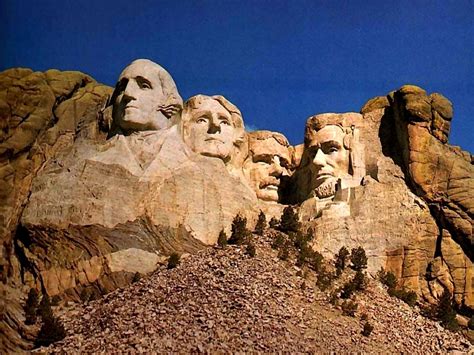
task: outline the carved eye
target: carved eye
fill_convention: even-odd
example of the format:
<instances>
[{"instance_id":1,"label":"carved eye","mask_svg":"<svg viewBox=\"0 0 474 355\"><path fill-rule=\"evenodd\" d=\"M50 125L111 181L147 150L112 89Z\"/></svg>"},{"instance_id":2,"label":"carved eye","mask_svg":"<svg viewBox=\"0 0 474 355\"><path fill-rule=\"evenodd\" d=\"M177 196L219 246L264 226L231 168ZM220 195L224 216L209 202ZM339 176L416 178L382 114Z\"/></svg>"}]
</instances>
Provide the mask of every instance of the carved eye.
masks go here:
<instances>
[{"instance_id":1,"label":"carved eye","mask_svg":"<svg viewBox=\"0 0 474 355\"><path fill-rule=\"evenodd\" d=\"M140 82L139 85L140 88L143 89L150 89L152 88L150 84L146 82Z\"/></svg>"},{"instance_id":2,"label":"carved eye","mask_svg":"<svg viewBox=\"0 0 474 355\"><path fill-rule=\"evenodd\" d=\"M207 118L205 117L200 117L198 118L197 118L195 122L198 123L207 123Z\"/></svg>"},{"instance_id":3,"label":"carved eye","mask_svg":"<svg viewBox=\"0 0 474 355\"><path fill-rule=\"evenodd\" d=\"M338 148L333 146L334 147L330 147L328 151L330 153L334 153L339 151L339 150Z\"/></svg>"},{"instance_id":4,"label":"carved eye","mask_svg":"<svg viewBox=\"0 0 474 355\"><path fill-rule=\"evenodd\" d=\"M226 117L220 116L219 119L221 125L225 125L230 126L231 124L230 122Z\"/></svg>"},{"instance_id":5,"label":"carved eye","mask_svg":"<svg viewBox=\"0 0 474 355\"><path fill-rule=\"evenodd\" d=\"M123 79L119 81L116 86L116 89L118 93L122 93L125 89L128 81L127 79Z\"/></svg>"}]
</instances>

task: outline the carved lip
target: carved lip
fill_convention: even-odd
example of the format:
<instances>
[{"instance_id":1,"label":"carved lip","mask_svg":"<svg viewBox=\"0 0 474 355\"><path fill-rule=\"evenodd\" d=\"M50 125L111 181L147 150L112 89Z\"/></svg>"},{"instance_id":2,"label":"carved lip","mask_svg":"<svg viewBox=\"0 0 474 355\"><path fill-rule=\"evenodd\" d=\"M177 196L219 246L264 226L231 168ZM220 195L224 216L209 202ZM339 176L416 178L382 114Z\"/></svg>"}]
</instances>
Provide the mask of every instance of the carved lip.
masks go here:
<instances>
[{"instance_id":1,"label":"carved lip","mask_svg":"<svg viewBox=\"0 0 474 355\"><path fill-rule=\"evenodd\" d=\"M278 191L278 186L276 185L271 184L269 185L264 186L264 189L268 190L277 191Z\"/></svg>"},{"instance_id":2,"label":"carved lip","mask_svg":"<svg viewBox=\"0 0 474 355\"><path fill-rule=\"evenodd\" d=\"M321 172L316 175L316 179L325 179L329 178L334 177L334 174L329 172Z\"/></svg>"},{"instance_id":3,"label":"carved lip","mask_svg":"<svg viewBox=\"0 0 474 355\"><path fill-rule=\"evenodd\" d=\"M221 143L225 143L220 139L212 137L209 138L207 138L205 139L206 143L208 141L216 141Z\"/></svg>"}]
</instances>

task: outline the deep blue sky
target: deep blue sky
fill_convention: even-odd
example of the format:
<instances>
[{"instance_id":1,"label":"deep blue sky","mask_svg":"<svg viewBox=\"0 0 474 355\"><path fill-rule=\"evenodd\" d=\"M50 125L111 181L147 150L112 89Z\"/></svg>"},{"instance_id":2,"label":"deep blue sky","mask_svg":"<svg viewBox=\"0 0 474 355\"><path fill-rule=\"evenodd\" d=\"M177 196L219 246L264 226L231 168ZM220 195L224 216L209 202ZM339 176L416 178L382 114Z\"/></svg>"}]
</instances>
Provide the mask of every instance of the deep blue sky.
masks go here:
<instances>
[{"instance_id":1,"label":"deep blue sky","mask_svg":"<svg viewBox=\"0 0 474 355\"><path fill-rule=\"evenodd\" d=\"M20 66L42 71L50 68L84 71L100 82L113 86L121 70L135 58L148 58L157 62L167 69L175 80L183 99L199 93L224 95L241 109L246 125L252 128L276 130L285 134L293 144L302 143L305 119L315 113L358 111L369 98L385 94L407 83L419 85L429 92L440 92L453 102L455 110L450 142L474 153L474 0L388 1L350 1L260 0L246 1L206 0L143 1L17 0L0 0L0 70Z\"/></svg>"}]
</instances>

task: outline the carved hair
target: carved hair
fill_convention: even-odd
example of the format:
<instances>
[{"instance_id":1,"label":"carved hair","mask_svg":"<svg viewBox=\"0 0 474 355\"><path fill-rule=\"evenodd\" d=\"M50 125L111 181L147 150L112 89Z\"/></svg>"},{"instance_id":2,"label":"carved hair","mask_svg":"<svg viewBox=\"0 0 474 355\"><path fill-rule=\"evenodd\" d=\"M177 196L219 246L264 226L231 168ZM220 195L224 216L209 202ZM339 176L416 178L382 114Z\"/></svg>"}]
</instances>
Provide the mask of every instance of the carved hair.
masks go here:
<instances>
[{"instance_id":1,"label":"carved hair","mask_svg":"<svg viewBox=\"0 0 474 355\"><path fill-rule=\"evenodd\" d=\"M160 81L163 93L164 98L160 106L163 108L171 106L175 106L179 107L179 111L181 110L183 105L183 101L177 92L176 85L170 74L162 67L158 64L150 60L146 59L137 59L128 65L122 72L119 77L122 77L123 74L130 66L139 64L143 65L148 64L156 70L155 74L157 75ZM117 98L120 93L119 88L120 81L117 83L113 93L109 101L109 105L113 105Z\"/></svg>"},{"instance_id":2,"label":"carved hair","mask_svg":"<svg viewBox=\"0 0 474 355\"><path fill-rule=\"evenodd\" d=\"M236 134L236 138L233 145L240 146L244 142L245 130L241 112L238 108L224 97L219 95L213 96L200 95L196 95L188 99L184 104L180 124L181 132L185 131L184 129L185 125L189 122L191 118L191 114L190 114L193 109L197 108L199 104L206 100L215 100L230 113L233 127L235 128Z\"/></svg>"},{"instance_id":3,"label":"carved hair","mask_svg":"<svg viewBox=\"0 0 474 355\"><path fill-rule=\"evenodd\" d=\"M260 131L258 131L248 132L249 144L250 151L253 143L258 141L265 140L273 138L275 140L281 145L288 148L290 145L286 137L283 135L277 132L268 131L264 130L258 130Z\"/></svg>"},{"instance_id":4,"label":"carved hair","mask_svg":"<svg viewBox=\"0 0 474 355\"><path fill-rule=\"evenodd\" d=\"M343 116L338 114L330 114L324 114L316 115L312 116L307 120L305 128L305 146L308 146L313 139L316 133L317 132L327 126L338 126L345 135L343 141L344 147L348 150L352 150L353 146L354 133L355 125L350 119L348 120L347 116Z\"/></svg>"}]
</instances>

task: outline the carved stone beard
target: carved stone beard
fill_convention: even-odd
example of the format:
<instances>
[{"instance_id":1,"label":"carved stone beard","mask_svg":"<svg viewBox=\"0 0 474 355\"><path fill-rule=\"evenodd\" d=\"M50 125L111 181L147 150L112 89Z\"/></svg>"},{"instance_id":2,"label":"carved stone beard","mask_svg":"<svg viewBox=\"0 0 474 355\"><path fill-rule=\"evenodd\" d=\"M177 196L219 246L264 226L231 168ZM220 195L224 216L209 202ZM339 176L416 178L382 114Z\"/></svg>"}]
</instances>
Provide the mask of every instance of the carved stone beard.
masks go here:
<instances>
[{"instance_id":1,"label":"carved stone beard","mask_svg":"<svg viewBox=\"0 0 474 355\"><path fill-rule=\"evenodd\" d=\"M328 198L334 196L336 192L337 183L337 179L335 178L331 178L324 180L321 184L314 189L314 193L319 199Z\"/></svg>"}]
</instances>

